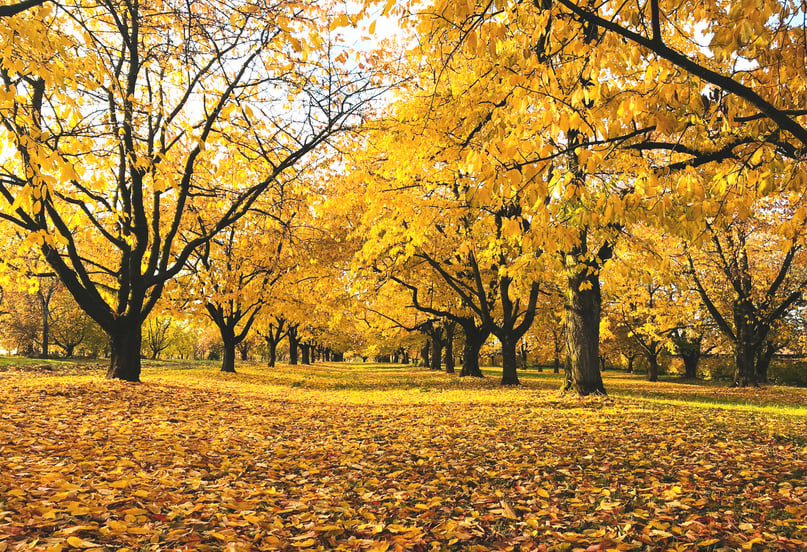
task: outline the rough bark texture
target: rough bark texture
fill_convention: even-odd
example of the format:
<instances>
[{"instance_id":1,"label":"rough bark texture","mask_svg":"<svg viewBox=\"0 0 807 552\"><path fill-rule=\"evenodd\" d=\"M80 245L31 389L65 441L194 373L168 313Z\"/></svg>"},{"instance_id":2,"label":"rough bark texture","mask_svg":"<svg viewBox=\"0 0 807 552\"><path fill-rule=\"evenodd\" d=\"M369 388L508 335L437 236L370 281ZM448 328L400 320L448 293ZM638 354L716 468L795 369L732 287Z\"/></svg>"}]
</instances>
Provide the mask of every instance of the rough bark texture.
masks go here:
<instances>
[{"instance_id":1,"label":"rough bark texture","mask_svg":"<svg viewBox=\"0 0 807 552\"><path fill-rule=\"evenodd\" d=\"M463 349L463 362L460 377L468 376L473 377L484 377L479 366L479 352L485 341L489 335L489 330L477 327L473 319L461 319L460 323L465 334L465 339Z\"/></svg>"},{"instance_id":2,"label":"rough bark texture","mask_svg":"<svg viewBox=\"0 0 807 552\"><path fill-rule=\"evenodd\" d=\"M140 382L141 364L140 354L142 339L140 321L128 321L131 323L121 325L120 329L114 333L110 333L110 365L106 376L110 379L119 379L132 382Z\"/></svg>"},{"instance_id":3,"label":"rough bark texture","mask_svg":"<svg viewBox=\"0 0 807 552\"><path fill-rule=\"evenodd\" d=\"M749 322L754 314L749 300L741 299L734 304L734 320L736 331L736 341L734 345L735 361L734 386L743 387L756 384L755 361L760 345L755 334L754 329Z\"/></svg>"},{"instance_id":4,"label":"rough bark texture","mask_svg":"<svg viewBox=\"0 0 807 552\"><path fill-rule=\"evenodd\" d=\"M596 273L590 274L586 267L579 268L575 266L567 271L568 283L565 300L563 321L566 353L566 381L564 387L565 391L572 390L583 396L596 393L606 394L599 366L599 328L601 312L601 296L599 279Z\"/></svg>"}]
</instances>

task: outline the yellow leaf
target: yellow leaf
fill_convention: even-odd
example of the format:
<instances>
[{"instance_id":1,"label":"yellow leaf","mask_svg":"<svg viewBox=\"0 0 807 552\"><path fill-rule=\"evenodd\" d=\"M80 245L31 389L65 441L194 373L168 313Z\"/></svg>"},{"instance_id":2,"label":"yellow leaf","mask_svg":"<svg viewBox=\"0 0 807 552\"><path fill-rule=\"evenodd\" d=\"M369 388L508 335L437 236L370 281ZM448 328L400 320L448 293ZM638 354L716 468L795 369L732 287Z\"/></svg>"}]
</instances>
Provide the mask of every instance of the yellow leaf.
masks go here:
<instances>
[{"instance_id":1,"label":"yellow leaf","mask_svg":"<svg viewBox=\"0 0 807 552\"><path fill-rule=\"evenodd\" d=\"M71 536L66 541L71 547L76 548L94 548L99 546L98 544L88 541L87 541L75 536Z\"/></svg>"}]
</instances>

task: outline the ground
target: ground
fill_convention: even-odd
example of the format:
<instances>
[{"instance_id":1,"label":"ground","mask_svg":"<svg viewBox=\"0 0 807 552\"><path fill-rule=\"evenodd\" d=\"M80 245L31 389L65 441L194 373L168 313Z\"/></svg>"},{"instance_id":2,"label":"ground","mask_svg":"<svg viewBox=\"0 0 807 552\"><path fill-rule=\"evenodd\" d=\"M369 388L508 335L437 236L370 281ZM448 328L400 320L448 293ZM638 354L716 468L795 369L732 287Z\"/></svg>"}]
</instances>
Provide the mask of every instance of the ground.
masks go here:
<instances>
[{"instance_id":1,"label":"ground","mask_svg":"<svg viewBox=\"0 0 807 552\"><path fill-rule=\"evenodd\" d=\"M576 398L558 395L559 378L550 374L522 374L522 387L501 389L495 377L473 381L417 368L350 365L266 368L256 364L237 365L238 374L221 374L207 363L145 363L142 385L102 380L103 366L68 364L15 366L12 361L0 369L0 550L360 550L805 550L807 542L807 390L782 387L739 390L669 381L651 384L629 375L605 373L609 398Z\"/></svg>"}]
</instances>

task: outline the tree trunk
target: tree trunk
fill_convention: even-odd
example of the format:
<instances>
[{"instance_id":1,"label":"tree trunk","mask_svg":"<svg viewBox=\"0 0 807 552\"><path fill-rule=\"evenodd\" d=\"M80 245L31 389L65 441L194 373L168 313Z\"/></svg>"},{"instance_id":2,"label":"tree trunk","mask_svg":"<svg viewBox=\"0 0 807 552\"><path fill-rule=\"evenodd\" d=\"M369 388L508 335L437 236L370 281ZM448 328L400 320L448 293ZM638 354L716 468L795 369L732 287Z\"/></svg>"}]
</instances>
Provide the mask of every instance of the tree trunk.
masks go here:
<instances>
[{"instance_id":1,"label":"tree trunk","mask_svg":"<svg viewBox=\"0 0 807 552\"><path fill-rule=\"evenodd\" d=\"M276 363L276 355L277 343L273 340L267 340L268 352L268 367L275 367Z\"/></svg>"},{"instance_id":2,"label":"tree trunk","mask_svg":"<svg viewBox=\"0 0 807 552\"><path fill-rule=\"evenodd\" d=\"M231 373L235 373L236 344L233 339L224 339L224 343L223 352L221 372Z\"/></svg>"},{"instance_id":3,"label":"tree trunk","mask_svg":"<svg viewBox=\"0 0 807 552\"><path fill-rule=\"evenodd\" d=\"M301 361L303 365L311 365L310 356L310 346L306 344L300 344L300 348L302 359Z\"/></svg>"},{"instance_id":4,"label":"tree trunk","mask_svg":"<svg viewBox=\"0 0 807 552\"><path fill-rule=\"evenodd\" d=\"M741 341L735 344L735 363L734 386L741 387L746 387L755 383L754 372L755 369L754 364L755 355L752 347L750 343L746 341Z\"/></svg>"},{"instance_id":5,"label":"tree trunk","mask_svg":"<svg viewBox=\"0 0 807 552\"><path fill-rule=\"evenodd\" d=\"M769 342L767 340L759 349L757 353L755 368L755 378L758 383L768 383L768 370L772 359L776 351L776 347Z\"/></svg>"},{"instance_id":6,"label":"tree trunk","mask_svg":"<svg viewBox=\"0 0 807 552\"><path fill-rule=\"evenodd\" d=\"M431 333L431 364L430 369L439 371L441 368L442 351L443 347L442 333L442 329L434 328Z\"/></svg>"},{"instance_id":7,"label":"tree trunk","mask_svg":"<svg viewBox=\"0 0 807 552\"><path fill-rule=\"evenodd\" d=\"M107 379L120 379L125 381L140 382L141 364L140 354L142 339L141 324L129 320L118 331L109 334L110 338L111 361L106 375Z\"/></svg>"},{"instance_id":8,"label":"tree trunk","mask_svg":"<svg viewBox=\"0 0 807 552\"><path fill-rule=\"evenodd\" d=\"M297 337L290 332L288 337L289 343L289 365L298 365L298 348L299 342Z\"/></svg>"},{"instance_id":9,"label":"tree trunk","mask_svg":"<svg viewBox=\"0 0 807 552\"><path fill-rule=\"evenodd\" d=\"M659 373L658 354L648 354L647 356L649 364L647 381L653 382L657 382Z\"/></svg>"},{"instance_id":10,"label":"tree trunk","mask_svg":"<svg viewBox=\"0 0 807 552\"><path fill-rule=\"evenodd\" d=\"M455 373L455 362L453 348L453 344L456 326L455 322L451 321L446 323L445 328L445 351L444 355L445 363L445 372L449 374Z\"/></svg>"},{"instance_id":11,"label":"tree trunk","mask_svg":"<svg viewBox=\"0 0 807 552\"><path fill-rule=\"evenodd\" d=\"M489 332L481 330L474 325L472 321L463 325L463 329L465 334L465 340L463 348L463 362L460 377L468 376L473 377L484 377L479 366L479 354L480 350L488 336Z\"/></svg>"},{"instance_id":12,"label":"tree trunk","mask_svg":"<svg viewBox=\"0 0 807 552\"><path fill-rule=\"evenodd\" d=\"M47 299L40 289L39 293L40 297L42 324L42 345L41 358L46 359L50 358L49 351L49 295Z\"/></svg>"},{"instance_id":13,"label":"tree trunk","mask_svg":"<svg viewBox=\"0 0 807 552\"><path fill-rule=\"evenodd\" d=\"M743 387L755 384L755 358L759 346L754 343L756 336L750 323L754 314L749 299L740 299L734 303L734 316L736 332L736 340L734 345L735 361L734 386Z\"/></svg>"},{"instance_id":14,"label":"tree trunk","mask_svg":"<svg viewBox=\"0 0 807 552\"><path fill-rule=\"evenodd\" d=\"M502 385L520 385L517 375L517 352L516 348L517 344L516 340L505 337L501 340L502 362Z\"/></svg>"},{"instance_id":15,"label":"tree trunk","mask_svg":"<svg viewBox=\"0 0 807 552\"><path fill-rule=\"evenodd\" d=\"M426 367L430 366L429 358L430 346L430 341L428 337L427 337L422 348L421 353L421 366Z\"/></svg>"},{"instance_id":16,"label":"tree trunk","mask_svg":"<svg viewBox=\"0 0 807 552\"><path fill-rule=\"evenodd\" d=\"M242 361L247 361L248 359L249 347L241 347L240 350L240 357Z\"/></svg>"},{"instance_id":17,"label":"tree trunk","mask_svg":"<svg viewBox=\"0 0 807 552\"><path fill-rule=\"evenodd\" d=\"M560 370L560 359L559 355L556 354L554 360L553 369L553 373L555 374L559 374Z\"/></svg>"},{"instance_id":18,"label":"tree trunk","mask_svg":"<svg viewBox=\"0 0 807 552\"><path fill-rule=\"evenodd\" d=\"M601 303L600 286L598 274L587 266L576 266L567 268L567 278L568 284L566 292L563 323L566 349L566 380L563 391L573 390L583 396L596 393L605 394L599 363L599 328L601 313Z\"/></svg>"},{"instance_id":19,"label":"tree trunk","mask_svg":"<svg viewBox=\"0 0 807 552\"><path fill-rule=\"evenodd\" d=\"M684 364L685 372L685 378L692 379L697 378L697 368L699 361L700 354L699 352L696 354L682 354L681 356Z\"/></svg>"}]
</instances>

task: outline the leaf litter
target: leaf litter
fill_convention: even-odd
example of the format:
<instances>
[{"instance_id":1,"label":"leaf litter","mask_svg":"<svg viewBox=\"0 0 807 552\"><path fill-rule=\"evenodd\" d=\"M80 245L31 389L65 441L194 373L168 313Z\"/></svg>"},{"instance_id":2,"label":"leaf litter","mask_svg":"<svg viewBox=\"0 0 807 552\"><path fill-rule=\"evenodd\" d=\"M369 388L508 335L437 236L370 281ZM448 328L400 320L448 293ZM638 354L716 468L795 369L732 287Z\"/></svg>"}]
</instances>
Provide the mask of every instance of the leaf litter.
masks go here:
<instances>
[{"instance_id":1,"label":"leaf litter","mask_svg":"<svg viewBox=\"0 0 807 552\"><path fill-rule=\"evenodd\" d=\"M384 389L385 373L371 375L376 386L344 391L262 385L259 369L257 375L199 378L183 371L135 385L92 378L7 378L0 393L0 552L23 550L217 550L350 551L451 550L803 550L807 545L807 448L803 418L644 403L633 399L572 399L528 385L507 391L484 384L455 384L424 393L422 387Z\"/></svg>"}]
</instances>

